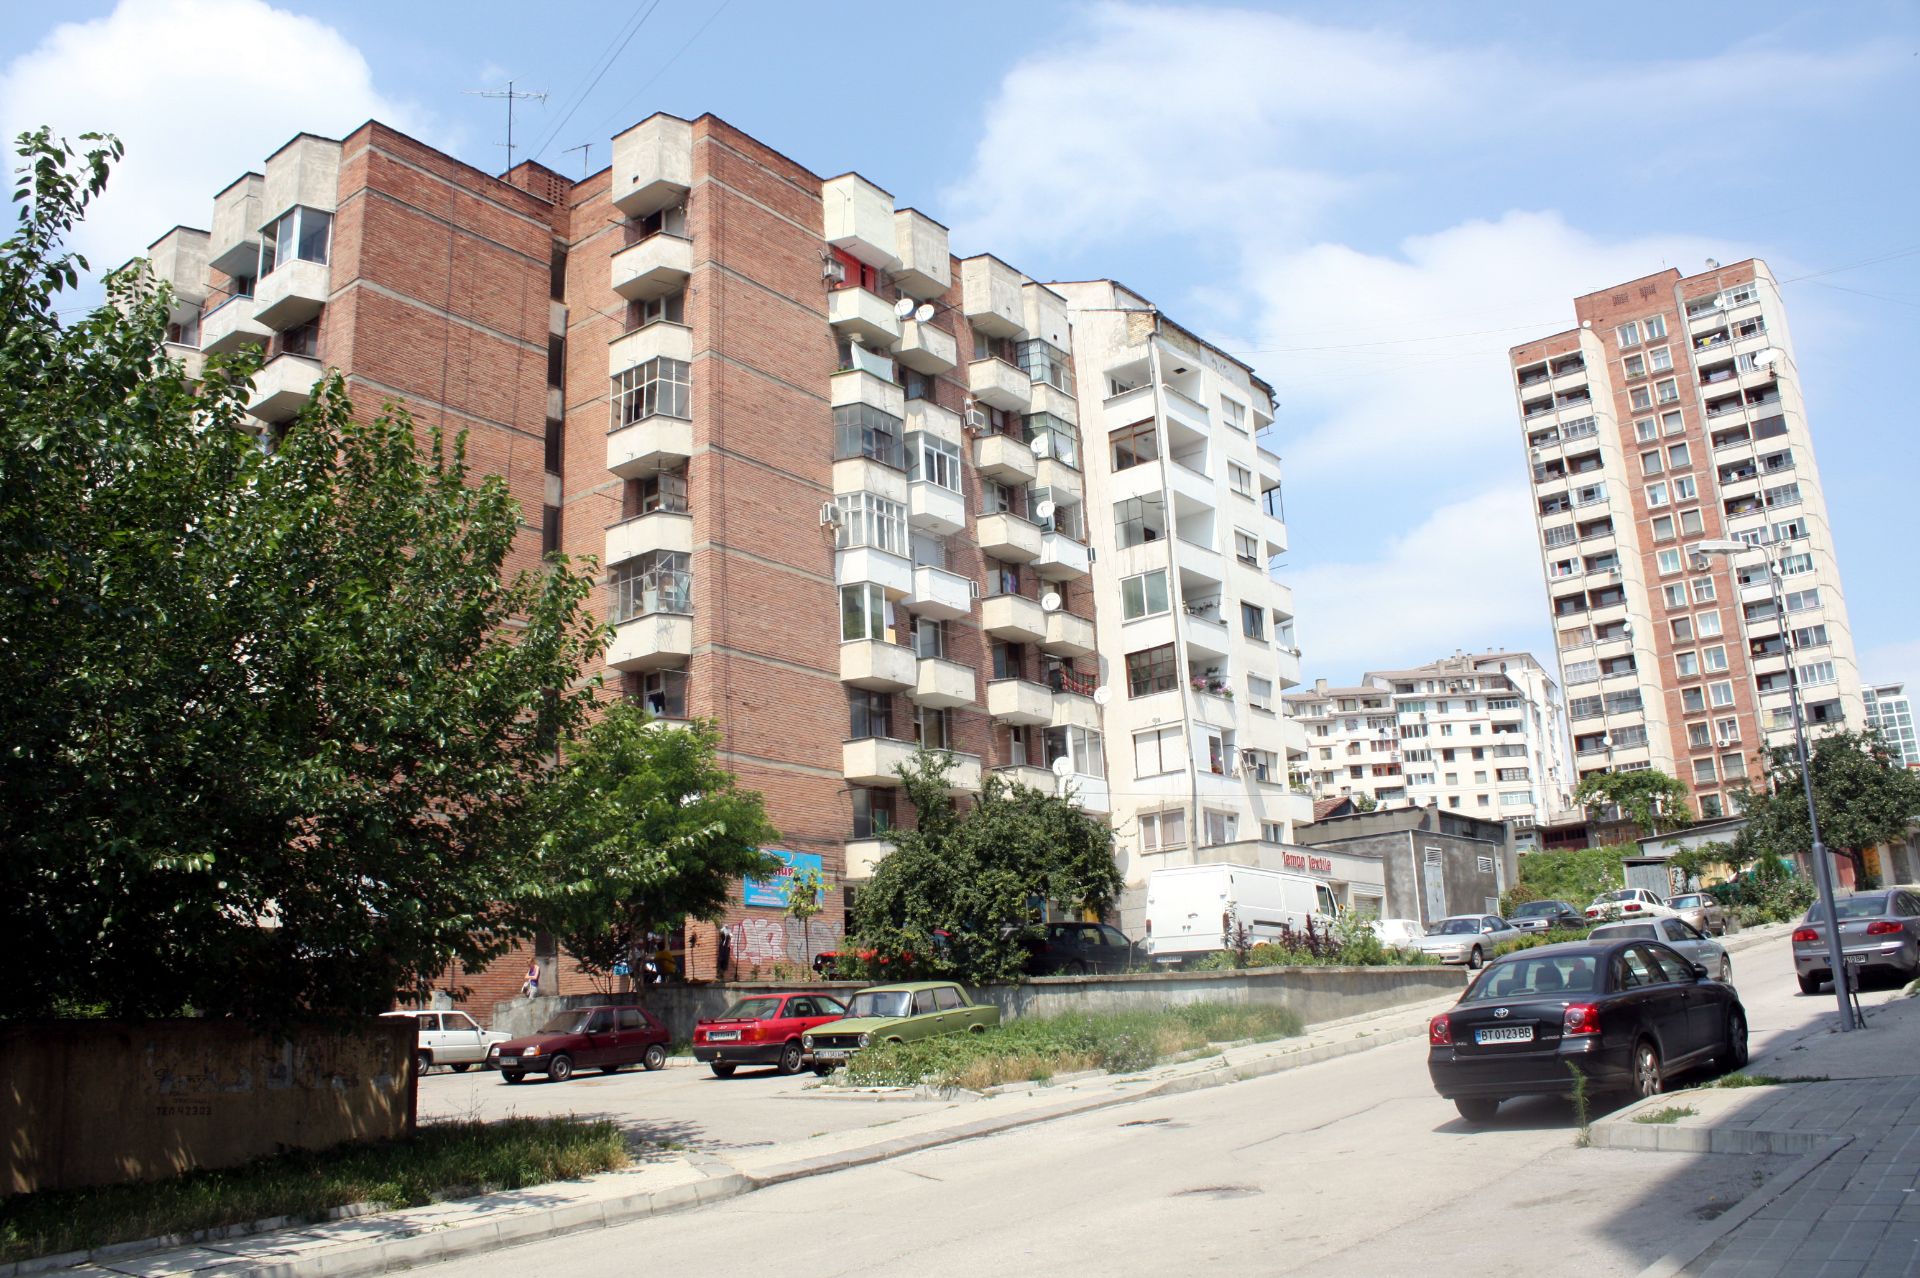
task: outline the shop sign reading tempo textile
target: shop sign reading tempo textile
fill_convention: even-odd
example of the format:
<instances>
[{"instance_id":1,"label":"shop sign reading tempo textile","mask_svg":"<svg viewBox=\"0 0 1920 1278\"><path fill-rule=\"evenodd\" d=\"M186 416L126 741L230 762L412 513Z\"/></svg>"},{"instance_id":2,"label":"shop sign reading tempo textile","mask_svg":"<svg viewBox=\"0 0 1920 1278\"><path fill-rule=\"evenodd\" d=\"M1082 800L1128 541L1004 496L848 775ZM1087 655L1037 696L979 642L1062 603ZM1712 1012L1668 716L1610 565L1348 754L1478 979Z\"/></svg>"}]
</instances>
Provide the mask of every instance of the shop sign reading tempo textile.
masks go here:
<instances>
[{"instance_id":1,"label":"shop sign reading tempo textile","mask_svg":"<svg viewBox=\"0 0 1920 1278\"><path fill-rule=\"evenodd\" d=\"M1286 869L1322 874L1332 874L1333 866L1331 859L1326 857L1304 855L1288 852L1283 854L1283 864Z\"/></svg>"},{"instance_id":2,"label":"shop sign reading tempo textile","mask_svg":"<svg viewBox=\"0 0 1920 1278\"><path fill-rule=\"evenodd\" d=\"M743 897L745 905L784 909L788 903L788 889L793 878L811 871L818 874L824 874L822 856L781 849L761 849L764 853L780 861L780 867L773 875L765 878L747 877L743 879Z\"/></svg>"}]
</instances>

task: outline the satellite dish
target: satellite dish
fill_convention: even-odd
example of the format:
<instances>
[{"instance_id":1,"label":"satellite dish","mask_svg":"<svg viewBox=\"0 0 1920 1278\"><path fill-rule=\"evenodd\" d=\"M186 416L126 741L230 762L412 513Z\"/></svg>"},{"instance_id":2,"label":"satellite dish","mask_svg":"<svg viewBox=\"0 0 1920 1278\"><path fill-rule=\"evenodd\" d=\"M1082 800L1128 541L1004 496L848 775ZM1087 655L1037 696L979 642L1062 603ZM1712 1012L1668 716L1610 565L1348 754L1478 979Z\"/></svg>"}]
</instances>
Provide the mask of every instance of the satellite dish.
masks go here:
<instances>
[{"instance_id":1,"label":"satellite dish","mask_svg":"<svg viewBox=\"0 0 1920 1278\"><path fill-rule=\"evenodd\" d=\"M1054 760L1051 765L1051 770L1056 777L1065 778L1072 774L1073 766L1071 758L1065 754Z\"/></svg>"},{"instance_id":2,"label":"satellite dish","mask_svg":"<svg viewBox=\"0 0 1920 1278\"><path fill-rule=\"evenodd\" d=\"M1035 514L1042 520L1050 520L1056 512L1056 504L1050 499L1039 502L1035 508Z\"/></svg>"},{"instance_id":3,"label":"satellite dish","mask_svg":"<svg viewBox=\"0 0 1920 1278\"><path fill-rule=\"evenodd\" d=\"M1095 688L1091 696L1096 705L1105 706L1111 699L1111 690L1106 686L1102 685Z\"/></svg>"},{"instance_id":4,"label":"satellite dish","mask_svg":"<svg viewBox=\"0 0 1920 1278\"><path fill-rule=\"evenodd\" d=\"M1767 347L1753 354L1752 360L1755 366L1765 368L1775 363L1782 357L1783 353L1779 348Z\"/></svg>"},{"instance_id":5,"label":"satellite dish","mask_svg":"<svg viewBox=\"0 0 1920 1278\"><path fill-rule=\"evenodd\" d=\"M913 315L915 308L915 301L910 297L902 297L896 302L894 309L896 316L903 320Z\"/></svg>"},{"instance_id":6,"label":"satellite dish","mask_svg":"<svg viewBox=\"0 0 1920 1278\"><path fill-rule=\"evenodd\" d=\"M1050 452L1050 436L1044 434L1035 436L1030 442L1030 448L1036 457L1043 458L1048 456Z\"/></svg>"},{"instance_id":7,"label":"satellite dish","mask_svg":"<svg viewBox=\"0 0 1920 1278\"><path fill-rule=\"evenodd\" d=\"M1040 602L1044 611L1049 612L1057 611L1061 607L1062 599L1058 592L1049 592L1042 597Z\"/></svg>"},{"instance_id":8,"label":"satellite dish","mask_svg":"<svg viewBox=\"0 0 1920 1278\"><path fill-rule=\"evenodd\" d=\"M924 323L930 321L936 315L936 308L930 303L921 304L914 312L913 316L916 321Z\"/></svg>"}]
</instances>

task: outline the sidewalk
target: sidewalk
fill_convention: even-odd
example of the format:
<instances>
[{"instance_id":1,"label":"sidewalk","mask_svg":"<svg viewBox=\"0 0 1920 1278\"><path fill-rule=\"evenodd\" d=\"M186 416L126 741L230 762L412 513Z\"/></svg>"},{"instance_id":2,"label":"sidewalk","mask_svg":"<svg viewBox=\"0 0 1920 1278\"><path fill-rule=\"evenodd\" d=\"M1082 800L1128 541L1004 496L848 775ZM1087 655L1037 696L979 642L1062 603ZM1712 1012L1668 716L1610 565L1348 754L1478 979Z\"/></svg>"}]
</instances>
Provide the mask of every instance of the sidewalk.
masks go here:
<instances>
[{"instance_id":1,"label":"sidewalk","mask_svg":"<svg viewBox=\"0 0 1920 1278\"><path fill-rule=\"evenodd\" d=\"M896 1118L870 1094L848 1093L848 1102L873 1104L876 1119L870 1126L770 1147L672 1156L601 1176L401 1210L236 1236L168 1240L169 1246L129 1243L93 1252L0 1266L0 1278L43 1274L71 1278L268 1275L278 1278L340 1278L409 1268L719 1201L774 1185L1113 1106L1257 1078L1423 1035L1429 1017L1453 1003L1452 995L1379 1013L1316 1025L1301 1037L1225 1048L1217 1055L1126 1075L1087 1075L1060 1079L1047 1086L1014 1085L961 1106Z\"/></svg>"},{"instance_id":2,"label":"sidewalk","mask_svg":"<svg viewBox=\"0 0 1920 1278\"><path fill-rule=\"evenodd\" d=\"M1593 1144L1603 1147L1730 1154L1763 1153L1800 1155L1799 1161L1644 1271L1642 1277L1757 1278L1779 1274L1878 1276L1920 1273L1920 999L1898 997L1866 1006L1867 1028L1842 1035L1830 1010L1804 1033L1769 1050L1744 1071L1757 1076L1811 1080L1740 1089L1700 1088L1642 1101L1592 1125ZM1669 1125L1635 1123L1636 1115L1670 1106L1697 1111Z\"/></svg>"}]
</instances>

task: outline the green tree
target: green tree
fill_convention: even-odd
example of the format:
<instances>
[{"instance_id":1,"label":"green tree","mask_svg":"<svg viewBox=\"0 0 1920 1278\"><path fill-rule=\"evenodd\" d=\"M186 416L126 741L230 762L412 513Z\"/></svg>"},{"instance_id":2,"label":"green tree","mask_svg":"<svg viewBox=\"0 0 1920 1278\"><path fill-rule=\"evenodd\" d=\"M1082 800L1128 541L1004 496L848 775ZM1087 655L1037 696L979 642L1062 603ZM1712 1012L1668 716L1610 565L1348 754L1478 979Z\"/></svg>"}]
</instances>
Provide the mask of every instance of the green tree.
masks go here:
<instances>
[{"instance_id":1,"label":"green tree","mask_svg":"<svg viewBox=\"0 0 1920 1278\"><path fill-rule=\"evenodd\" d=\"M718 731L709 721L669 728L653 724L640 704L623 700L609 705L541 792L536 811L542 829L515 912L524 927L552 933L583 968L605 980L616 963L629 960L649 932L671 932L688 919L713 920L722 915L739 878L776 873L779 863L762 849L780 838L766 818L760 794L739 787L733 775L717 763Z\"/></svg>"},{"instance_id":2,"label":"green tree","mask_svg":"<svg viewBox=\"0 0 1920 1278\"><path fill-rule=\"evenodd\" d=\"M1856 882L1867 882L1864 853L1873 846L1902 838L1920 814L1920 775L1903 768L1876 733L1836 732L1813 741L1811 771L1822 839L1833 854L1845 856L1853 863ZM1741 790L1734 801L1748 820L1735 843L1746 862L1766 857L1786 858L1807 852L1812 843L1804 788L1795 749L1777 746L1766 753L1768 790Z\"/></svg>"},{"instance_id":3,"label":"green tree","mask_svg":"<svg viewBox=\"0 0 1920 1278\"><path fill-rule=\"evenodd\" d=\"M1703 872L1717 865L1726 865L1736 872L1747 863L1735 852L1733 844L1722 841L1708 841L1695 846L1676 849L1669 858L1669 866L1683 874L1682 883L1689 885L1695 883Z\"/></svg>"},{"instance_id":4,"label":"green tree","mask_svg":"<svg viewBox=\"0 0 1920 1278\"><path fill-rule=\"evenodd\" d=\"M1370 795L1363 793L1351 795L1351 801L1356 812L1366 813L1374 811L1377 807L1377 801Z\"/></svg>"},{"instance_id":5,"label":"green tree","mask_svg":"<svg viewBox=\"0 0 1920 1278\"><path fill-rule=\"evenodd\" d=\"M1581 780L1574 793L1575 803L1588 806L1610 804L1618 807L1625 818L1649 834L1661 833L1691 824L1694 818L1688 804L1689 792L1682 782L1658 769L1643 769L1637 771L1596 773Z\"/></svg>"},{"instance_id":6,"label":"green tree","mask_svg":"<svg viewBox=\"0 0 1920 1278\"><path fill-rule=\"evenodd\" d=\"M829 889L822 874L816 870L810 869L790 877L784 914L801 925L803 934L803 963L810 967L813 960L810 931L810 921L824 910L826 893Z\"/></svg>"},{"instance_id":7,"label":"green tree","mask_svg":"<svg viewBox=\"0 0 1920 1278\"><path fill-rule=\"evenodd\" d=\"M1516 906L1528 900L1564 900L1581 909L1600 894L1625 886L1622 857L1637 852L1635 845L1624 844L1581 849L1567 849L1531 853L1519 859L1519 884L1511 892ZM1522 889L1531 895L1521 895Z\"/></svg>"},{"instance_id":8,"label":"green tree","mask_svg":"<svg viewBox=\"0 0 1920 1278\"><path fill-rule=\"evenodd\" d=\"M539 572L502 575L520 520L502 479L469 475L460 443L418 434L404 412L356 416L337 377L328 380L271 456L243 428L253 359L213 360L197 389L164 354L167 295L131 272L108 281L108 303L67 323L58 308L85 264L61 247L120 153L110 140L89 138L84 156L42 131L22 136L17 228L0 248L0 624L5 765L0 771L0 883L19 964L0 992L0 1017L40 1016L85 1006L128 1017L199 1011L265 1017L379 1011L457 958L479 964L499 951L503 913L531 838L527 809L558 744L585 712L579 673L604 642L585 604L591 581L557 558Z\"/></svg>"},{"instance_id":9,"label":"green tree","mask_svg":"<svg viewBox=\"0 0 1920 1278\"><path fill-rule=\"evenodd\" d=\"M1018 979L1028 954L1023 941L1039 936L1040 906L1051 901L1077 912L1103 913L1111 907L1124 883L1113 861L1111 830L1066 799L988 776L979 801L961 816L948 789L949 764L944 756L922 752L901 769L902 784L917 814L915 828L890 831L891 851L877 864L871 883L860 893L852 949L871 949L886 955L913 953L920 968L969 982ZM936 932L947 934L944 946L933 943Z\"/></svg>"}]
</instances>

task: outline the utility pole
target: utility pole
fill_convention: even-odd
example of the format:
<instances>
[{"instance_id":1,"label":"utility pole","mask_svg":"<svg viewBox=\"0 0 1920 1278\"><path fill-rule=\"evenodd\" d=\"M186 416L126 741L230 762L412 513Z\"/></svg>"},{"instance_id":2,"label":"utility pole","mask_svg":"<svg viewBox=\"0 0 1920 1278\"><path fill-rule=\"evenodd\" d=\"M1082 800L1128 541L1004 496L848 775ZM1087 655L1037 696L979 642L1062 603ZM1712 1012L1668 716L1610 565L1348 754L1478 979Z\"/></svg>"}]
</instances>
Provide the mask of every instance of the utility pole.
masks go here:
<instances>
[{"instance_id":1,"label":"utility pole","mask_svg":"<svg viewBox=\"0 0 1920 1278\"><path fill-rule=\"evenodd\" d=\"M544 102L548 95L546 91L516 91L513 80L508 80L505 90L466 90L469 95L492 99L504 99L506 103L506 140L504 144L507 153L506 170L512 170L514 148L513 133L514 103L518 100L535 100Z\"/></svg>"}]
</instances>

